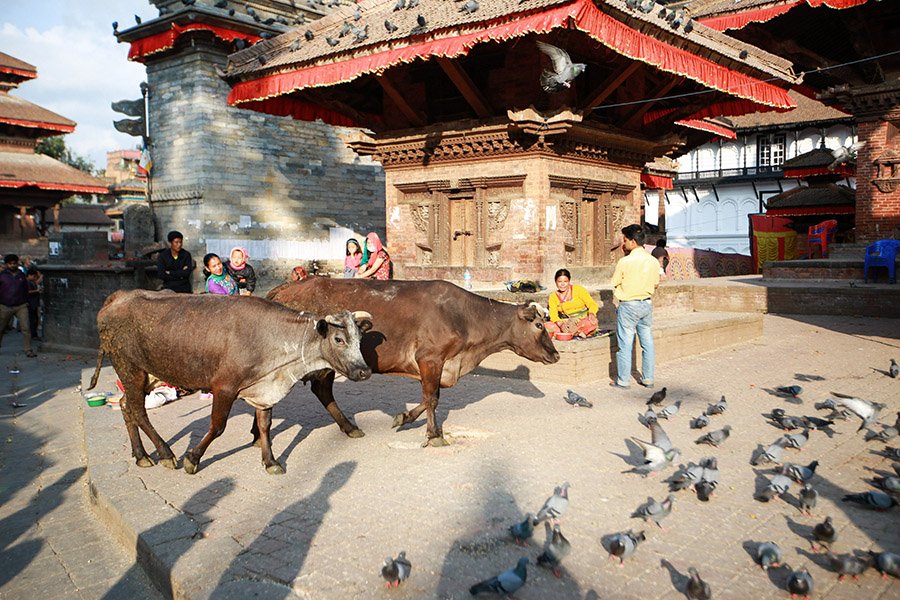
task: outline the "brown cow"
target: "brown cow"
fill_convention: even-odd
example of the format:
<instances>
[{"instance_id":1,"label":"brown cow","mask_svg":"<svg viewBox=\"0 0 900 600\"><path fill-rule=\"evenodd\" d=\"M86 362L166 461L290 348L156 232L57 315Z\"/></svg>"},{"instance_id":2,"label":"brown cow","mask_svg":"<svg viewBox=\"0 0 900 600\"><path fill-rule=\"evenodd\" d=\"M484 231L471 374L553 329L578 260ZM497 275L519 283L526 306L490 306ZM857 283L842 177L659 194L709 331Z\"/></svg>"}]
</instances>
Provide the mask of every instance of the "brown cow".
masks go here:
<instances>
[{"instance_id":1,"label":"brown cow","mask_svg":"<svg viewBox=\"0 0 900 600\"><path fill-rule=\"evenodd\" d=\"M508 349L525 358L550 365L560 358L543 326L543 320L535 307L498 302L476 295L446 281L385 281L358 279L334 279L317 277L306 281L284 284L272 290L267 297L297 310L322 311L326 306L338 309L364 309L372 314L376 328L363 334L361 352L374 373L402 375L422 381L422 400L418 407L394 417L394 428L414 421L427 410L427 445L444 445L442 429L434 420L440 389L450 387L492 353ZM344 432L354 438L363 433L348 421L336 404L333 395L334 372L326 372L320 377L313 376L311 388Z\"/></svg>"},{"instance_id":2,"label":"brown cow","mask_svg":"<svg viewBox=\"0 0 900 600\"><path fill-rule=\"evenodd\" d=\"M224 431L229 413L236 398L240 396L256 409L255 425L261 430L262 459L268 473L283 474L283 468L273 457L270 444L271 408L285 396L295 383L319 371L340 372L353 380L365 380L372 374L360 353L360 333L372 326L367 313L358 314L359 322L349 313L330 314L321 319L311 314L298 312L260 298L245 296L190 295L136 290L113 292L98 313L97 322L101 341L97 364L89 389L96 385L104 355L108 355L124 387L126 396L122 412L137 465L143 467L154 465L141 443L139 426L156 446L162 465L171 468L177 467L174 454L149 421L145 407L145 387L150 373L174 386L190 389L210 389L214 395L209 431L195 448L188 450L184 457L184 471L194 474L208 445Z\"/></svg>"}]
</instances>

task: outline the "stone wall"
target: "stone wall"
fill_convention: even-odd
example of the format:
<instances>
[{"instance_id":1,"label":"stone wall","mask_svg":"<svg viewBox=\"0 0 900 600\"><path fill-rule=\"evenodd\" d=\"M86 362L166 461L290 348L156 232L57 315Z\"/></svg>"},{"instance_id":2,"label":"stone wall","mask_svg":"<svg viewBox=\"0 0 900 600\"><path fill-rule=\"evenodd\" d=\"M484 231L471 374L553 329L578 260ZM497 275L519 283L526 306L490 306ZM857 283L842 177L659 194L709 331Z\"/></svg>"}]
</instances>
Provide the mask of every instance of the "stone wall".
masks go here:
<instances>
[{"instance_id":1,"label":"stone wall","mask_svg":"<svg viewBox=\"0 0 900 600\"><path fill-rule=\"evenodd\" d=\"M228 48L201 37L194 37L191 44L147 62L150 102L153 167L152 174L152 204L160 240L173 228L185 234L185 246L199 263L206 251L227 253L233 245L247 246L263 291L281 282L293 266L317 260L328 270L337 270L343 260L343 242L351 233L360 236L371 230L385 233L384 175L380 165L355 154L343 143L350 130L233 108L225 104L230 87L216 75L215 66L224 67ZM199 267L195 273L194 289L200 288L202 275Z\"/></svg>"}]
</instances>

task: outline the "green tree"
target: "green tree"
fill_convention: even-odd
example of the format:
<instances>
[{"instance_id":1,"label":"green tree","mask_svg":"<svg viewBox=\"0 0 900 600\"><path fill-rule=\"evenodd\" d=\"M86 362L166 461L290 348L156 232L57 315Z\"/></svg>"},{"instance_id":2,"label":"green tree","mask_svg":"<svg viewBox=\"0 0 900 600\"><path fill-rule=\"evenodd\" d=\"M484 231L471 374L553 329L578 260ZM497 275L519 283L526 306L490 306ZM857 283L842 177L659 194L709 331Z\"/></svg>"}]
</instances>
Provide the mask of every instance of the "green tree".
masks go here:
<instances>
[{"instance_id":1,"label":"green tree","mask_svg":"<svg viewBox=\"0 0 900 600\"><path fill-rule=\"evenodd\" d=\"M67 147L63 136L55 136L40 140L35 149L36 153L47 155L66 164L95 176L100 174L93 163L88 158L78 154L71 150Z\"/></svg>"}]
</instances>

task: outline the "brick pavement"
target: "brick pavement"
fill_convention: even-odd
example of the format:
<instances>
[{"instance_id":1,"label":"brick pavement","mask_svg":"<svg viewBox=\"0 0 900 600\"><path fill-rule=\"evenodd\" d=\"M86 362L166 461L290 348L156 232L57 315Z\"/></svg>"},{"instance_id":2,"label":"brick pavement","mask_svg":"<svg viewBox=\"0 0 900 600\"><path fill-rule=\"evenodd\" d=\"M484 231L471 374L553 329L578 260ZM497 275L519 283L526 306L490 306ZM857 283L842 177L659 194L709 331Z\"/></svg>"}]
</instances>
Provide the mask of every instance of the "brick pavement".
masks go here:
<instances>
[{"instance_id":1,"label":"brick pavement","mask_svg":"<svg viewBox=\"0 0 900 600\"><path fill-rule=\"evenodd\" d=\"M21 337L17 334L7 334L0 358L0 495L0 599L43 598L128 600L153 599L160 597L147 578L92 514L87 503L85 457L83 453L81 418L81 398L74 389L86 361L55 354L42 354L37 358L27 359L21 351ZM17 409L9 405L14 401L26 405Z\"/></svg>"},{"instance_id":2,"label":"brick pavement","mask_svg":"<svg viewBox=\"0 0 900 600\"><path fill-rule=\"evenodd\" d=\"M122 540L133 546L167 593L186 598L242 598L252 592L263 598L467 598L469 585L513 565L520 554L536 559L543 537L540 531L527 550L508 542L505 528L539 506L560 481L571 481L571 506L561 525L574 548L559 579L534 566L519 598L680 598L677 588L691 564L710 582L717 598L786 598L778 575L765 576L744 548L754 541L776 540L793 566L808 565L816 582L815 598L896 598L899 584L868 573L859 581L839 584L803 539L817 519L801 516L795 507L779 501L764 505L751 499L761 478L747 462L758 443L770 443L780 434L759 415L776 406L814 415L813 405L833 389L888 403L893 416L899 383L884 376L889 357L900 355L900 320L824 317L792 318L766 315L763 339L658 366L657 381L668 386L671 400L683 399L682 412L665 427L686 461L717 455L723 480L713 501L703 505L687 491L679 494L665 532L646 526L648 540L621 570L608 561L600 543L602 536L642 524L628 516L648 496L663 497L667 491L659 480L624 473L633 457L626 436L648 437L635 418L649 394L642 387L619 393L600 383L575 388L596 403L593 409L572 409L561 398L567 386L471 375L443 394L440 413L456 443L441 449L420 449L425 429L421 424L400 432L390 430L391 415L417 401L417 382L379 375L369 382L336 384L338 402L368 435L356 440L343 436L308 390L300 386L275 410L274 447L288 474L266 476L257 449L249 446L251 414L245 405L236 405L228 430L212 445L195 476L159 467L140 469L133 465L120 415L110 408L86 411L85 428L92 491L99 512ZM788 460L821 462L815 483L821 494L818 515L832 514L840 532L839 553L862 547L900 550L899 512L875 514L838 501L843 492L869 489L864 479L889 462L872 454L853 423L839 423L832 438L816 432L802 452L789 454ZM209 404L194 395L150 412L151 419L179 456L198 440L208 426ZM719 450L694 445L687 421L723 393L731 402L727 415L714 418L713 428L732 423L733 435ZM382 559L404 548L413 563L413 578L401 589L384 591L378 572ZM765 390L799 381L806 389L799 407L776 398ZM100 385L111 388L113 374L107 366Z\"/></svg>"}]
</instances>

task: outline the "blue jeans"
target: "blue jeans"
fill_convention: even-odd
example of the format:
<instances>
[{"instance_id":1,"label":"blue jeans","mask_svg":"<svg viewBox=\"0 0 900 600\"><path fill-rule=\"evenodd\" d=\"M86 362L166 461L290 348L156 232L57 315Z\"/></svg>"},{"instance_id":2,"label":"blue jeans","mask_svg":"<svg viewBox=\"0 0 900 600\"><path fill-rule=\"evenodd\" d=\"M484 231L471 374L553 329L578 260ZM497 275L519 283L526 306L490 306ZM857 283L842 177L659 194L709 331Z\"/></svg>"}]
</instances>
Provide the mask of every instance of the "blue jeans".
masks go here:
<instances>
[{"instance_id":1,"label":"blue jeans","mask_svg":"<svg viewBox=\"0 0 900 600\"><path fill-rule=\"evenodd\" d=\"M642 346L642 382L653 382L654 376L654 344L652 334L652 302L648 301L636 301L620 302L617 311L617 337L618 349L616 357L617 365L617 383L622 386L630 385L632 361L632 352L636 332Z\"/></svg>"}]
</instances>

